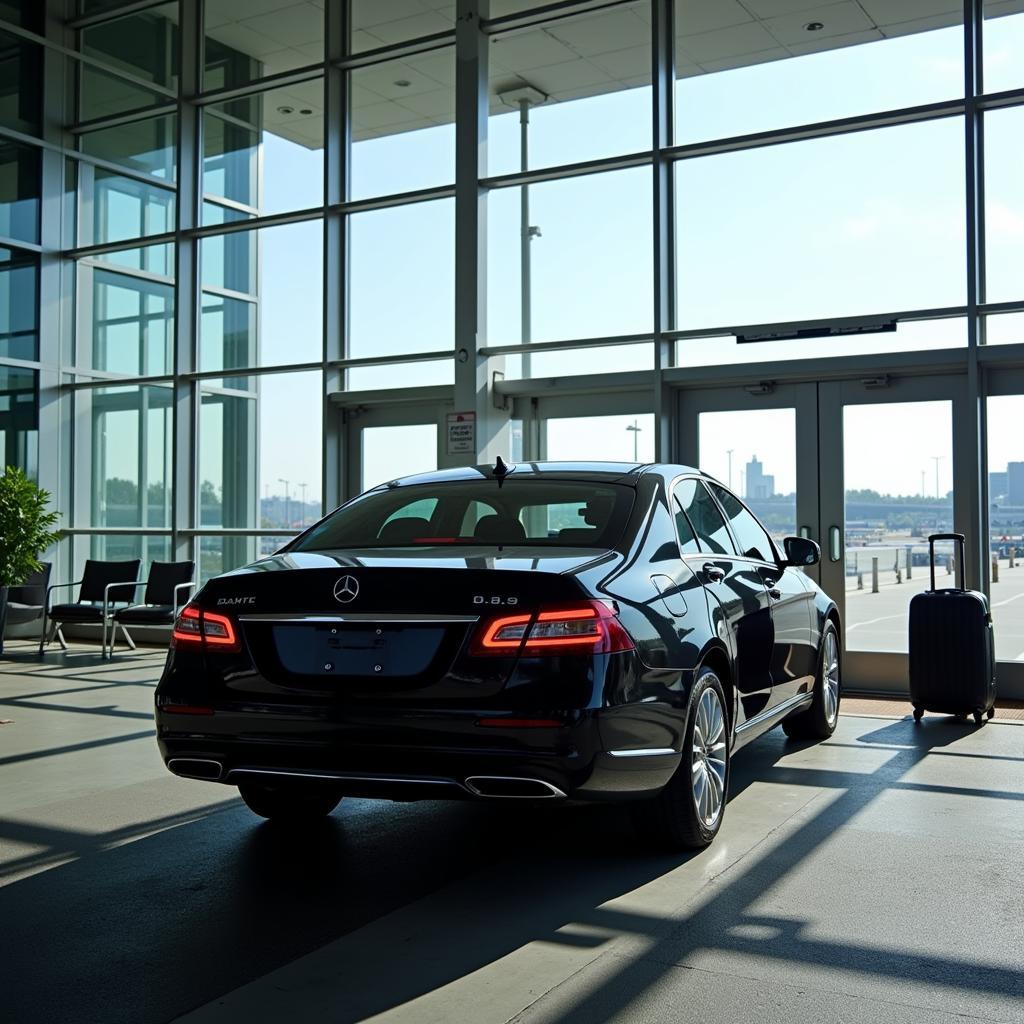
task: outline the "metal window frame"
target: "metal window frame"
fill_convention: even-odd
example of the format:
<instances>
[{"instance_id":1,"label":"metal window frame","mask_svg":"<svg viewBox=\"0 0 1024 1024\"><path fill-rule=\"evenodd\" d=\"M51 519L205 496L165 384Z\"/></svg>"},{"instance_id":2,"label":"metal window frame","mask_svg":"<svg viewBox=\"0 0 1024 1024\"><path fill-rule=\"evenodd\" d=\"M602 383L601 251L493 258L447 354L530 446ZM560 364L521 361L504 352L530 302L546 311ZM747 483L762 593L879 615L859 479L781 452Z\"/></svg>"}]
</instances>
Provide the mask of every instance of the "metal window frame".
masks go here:
<instances>
[{"instance_id":1,"label":"metal window frame","mask_svg":"<svg viewBox=\"0 0 1024 1024\"><path fill-rule=\"evenodd\" d=\"M352 54L346 4L326 4L323 60L232 87L204 88L204 0L179 0L180 80L176 91L133 75L77 49L81 30L158 7L165 0L131 0L111 10L66 19L66 0L46 0L48 16L42 36L0 21L0 29L44 47L44 137L0 128L0 138L36 147L42 152L41 244L1 238L0 243L40 256L40 359L30 362L0 358L0 363L40 372L40 431L56 439L40 478L72 514L74 494L89 490L73 457L73 426L66 407L76 395L104 386L162 384L174 388L173 515L170 530L177 557L190 557L197 537L229 532L198 528L198 392L206 380L311 371L323 373L324 445L322 492L325 508L345 497L346 428L341 411L360 401L399 410L429 394L477 412L481 430L475 461L501 449L510 415L536 420L536 409L606 410L608 395L620 406L655 412L658 458L673 458L678 446L674 392L768 371L779 381L814 374L826 379L869 365L925 375L956 369L967 377L967 406L978 411L957 424L971 549L967 580L988 586L982 539L987 529L986 394L1024 364L1024 345L985 345L985 317L1024 310L1024 293L1013 302L985 302L984 123L987 111L1024 106L1024 87L985 94L982 79L983 0L963 0L964 94L954 99L695 143L677 144L674 134L675 0L648 0L651 14L652 149L494 176L487 171L488 51L491 38L629 4L634 0L561 0L491 19L486 1L461 0L455 29ZM901 322L965 317L968 337L963 348L857 357L827 357L715 367L678 365L676 350L680 341L797 325L723 324L680 330L675 306L675 166L687 160L950 117L964 118L967 300L962 306L894 311L883 315ZM654 254L652 332L596 338L559 339L526 345L489 345L486 336L486 205L491 191L646 166L653 173L652 215ZM322 359L298 363L200 372L197 359L202 289L198 256L202 239L322 219L324 294ZM349 218L363 212L453 198L456 206L456 341L451 350L351 358L348 338ZM324 88L324 191L321 205L219 225L202 224L202 111L216 104L319 78ZM456 180L442 186L353 200L349 188L352 137L348 98L352 71L455 46ZM173 373L131 377L77 366L74 356L76 270L92 267L174 286L175 312ZM137 239L64 247L61 202L67 160L177 194L174 230ZM177 115L177 181L171 181L78 151L78 138L86 133L168 115ZM579 351L612 346L653 346L654 369L622 374L515 380L501 379L504 357L529 353ZM63 78L67 68L92 67L152 94L153 105L68 125L63 107ZM347 392L348 369L452 360L455 386ZM174 245L174 277L110 265L99 258L139 247ZM838 327L854 318L834 317L813 324ZM230 531L248 536L273 535L275 530ZM235 208L228 200L211 196L210 201Z\"/></svg>"}]
</instances>

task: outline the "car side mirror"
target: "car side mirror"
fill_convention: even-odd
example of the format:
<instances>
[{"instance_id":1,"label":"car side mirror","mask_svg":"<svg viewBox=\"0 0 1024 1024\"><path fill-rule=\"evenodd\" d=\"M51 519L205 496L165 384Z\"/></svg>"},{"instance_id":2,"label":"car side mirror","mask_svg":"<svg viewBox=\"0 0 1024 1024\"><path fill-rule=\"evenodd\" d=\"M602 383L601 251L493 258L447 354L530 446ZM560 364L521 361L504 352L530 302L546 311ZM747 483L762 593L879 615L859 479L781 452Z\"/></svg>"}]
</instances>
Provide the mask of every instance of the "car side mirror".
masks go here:
<instances>
[{"instance_id":1,"label":"car side mirror","mask_svg":"<svg viewBox=\"0 0 1024 1024\"><path fill-rule=\"evenodd\" d=\"M817 564L820 560L820 546L808 538L795 536L785 537L783 544L785 552L785 565L798 566L802 567Z\"/></svg>"}]
</instances>

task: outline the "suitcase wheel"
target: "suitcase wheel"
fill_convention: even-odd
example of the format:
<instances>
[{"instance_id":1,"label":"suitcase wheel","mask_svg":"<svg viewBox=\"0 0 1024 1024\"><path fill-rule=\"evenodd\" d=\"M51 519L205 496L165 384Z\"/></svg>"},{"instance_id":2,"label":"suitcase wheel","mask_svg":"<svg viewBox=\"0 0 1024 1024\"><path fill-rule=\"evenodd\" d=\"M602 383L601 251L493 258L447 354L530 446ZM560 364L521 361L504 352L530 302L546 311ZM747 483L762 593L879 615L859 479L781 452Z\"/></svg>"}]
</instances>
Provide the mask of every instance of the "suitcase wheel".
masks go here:
<instances>
[{"instance_id":1,"label":"suitcase wheel","mask_svg":"<svg viewBox=\"0 0 1024 1024\"><path fill-rule=\"evenodd\" d=\"M985 720L985 716L981 711L976 711L973 715L976 726L981 726Z\"/></svg>"},{"instance_id":2,"label":"suitcase wheel","mask_svg":"<svg viewBox=\"0 0 1024 1024\"><path fill-rule=\"evenodd\" d=\"M913 711L913 715L915 722L919 722L923 716L924 712L923 708L915 706Z\"/></svg>"},{"instance_id":3,"label":"suitcase wheel","mask_svg":"<svg viewBox=\"0 0 1024 1024\"><path fill-rule=\"evenodd\" d=\"M989 720L993 719L995 714L995 710L993 706L993 708L988 709L987 716Z\"/></svg>"}]
</instances>

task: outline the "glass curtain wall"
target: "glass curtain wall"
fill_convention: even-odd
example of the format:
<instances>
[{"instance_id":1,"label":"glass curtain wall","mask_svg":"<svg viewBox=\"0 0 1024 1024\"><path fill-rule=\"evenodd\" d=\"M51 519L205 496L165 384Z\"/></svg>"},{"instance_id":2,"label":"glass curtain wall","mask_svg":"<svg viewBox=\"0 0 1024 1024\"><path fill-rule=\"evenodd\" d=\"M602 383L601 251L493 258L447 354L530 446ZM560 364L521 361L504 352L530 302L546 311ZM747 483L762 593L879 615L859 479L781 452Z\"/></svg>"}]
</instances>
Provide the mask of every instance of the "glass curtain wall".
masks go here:
<instances>
[{"instance_id":1,"label":"glass curtain wall","mask_svg":"<svg viewBox=\"0 0 1024 1024\"><path fill-rule=\"evenodd\" d=\"M1024 276L1014 272L1021 252L1024 1L977 2L966 25L963 6L935 0L895 4L654 0L549 5L493 0L456 39L456 3L410 0L249 4L234 0L110 3L14 0L0 10L0 429L7 461L27 466L54 492L70 537L59 574L90 552L134 551L196 558L205 577L265 552L346 494L332 463L344 427L327 394L366 389L376 403L409 399L420 386L502 380L520 397L602 373L610 390L629 372L648 399L629 416L656 416L641 439L667 458L671 404L655 399L680 373L741 362L916 352L925 363L953 352L1012 364L1024 343ZM874 317L892 326L882 333L741 345L736 337L785 322L823 330ZM621 423L587 435L587 455L623 447ZM455 213L481 195L487 230L467 232ZM463 288L457 266L482 274L476 294ZM479 415L502 404L480 390ZM601 380L595 383L592 416L602 415Z\"/></svg>"}]
</instances>

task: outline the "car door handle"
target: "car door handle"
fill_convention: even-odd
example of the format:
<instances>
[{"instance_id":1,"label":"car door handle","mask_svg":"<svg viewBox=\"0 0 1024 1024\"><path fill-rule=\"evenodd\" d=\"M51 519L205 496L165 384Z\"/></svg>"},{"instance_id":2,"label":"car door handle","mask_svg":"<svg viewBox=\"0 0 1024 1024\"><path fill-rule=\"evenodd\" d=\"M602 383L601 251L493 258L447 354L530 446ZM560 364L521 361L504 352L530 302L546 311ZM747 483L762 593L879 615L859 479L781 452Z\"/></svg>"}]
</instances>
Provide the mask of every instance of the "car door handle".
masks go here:
<instances>
[{"instance_id":1,"label":"car door handle","mask_svg":"<svg viewBox=\"0 0 1024 1024\"><path fill-rule=\"evenodd\" d=\"M724 570L719 566L709 562L702 565L702 571L710 582L719 582L723 580L726 574Z\"/></svg>"}]
</instances>

